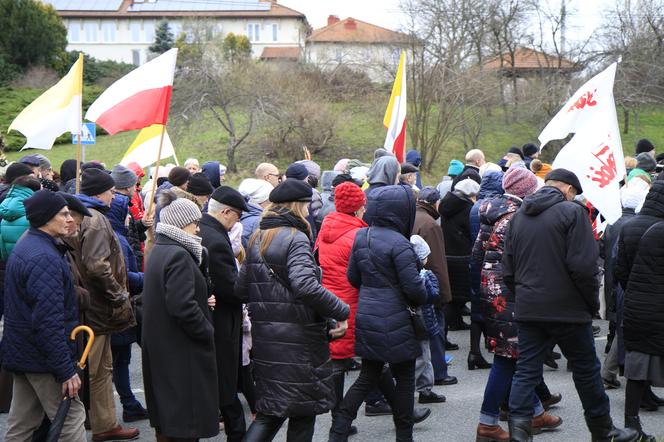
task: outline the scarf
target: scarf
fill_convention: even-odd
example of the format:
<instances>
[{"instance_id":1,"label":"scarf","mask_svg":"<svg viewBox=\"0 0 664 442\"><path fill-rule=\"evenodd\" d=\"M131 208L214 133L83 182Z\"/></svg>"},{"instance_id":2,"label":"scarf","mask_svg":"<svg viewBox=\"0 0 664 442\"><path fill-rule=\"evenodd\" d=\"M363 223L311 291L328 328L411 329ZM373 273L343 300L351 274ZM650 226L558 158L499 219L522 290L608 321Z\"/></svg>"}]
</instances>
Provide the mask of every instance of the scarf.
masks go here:
<instances>
[{"instance_id":1,"label":"scarf","mask_svg":"<svg viewBox=\"0 0 664 442\"><path fill-rule=\"evenodd\" d=\"M161 234L177 242L193 255L196 260L198 265L200 265L202 261L202 251L201 238L197 236L191 235L179 228L171 225L161 222L156 224L156 233Z\"/></svg>"},{"instance_id":2,"label":"scarf","mask_svg":"<svg viewBox=\"0 0 664 442\"><path fill-rule=\"evenodd\" d=\"M283 227L288 228L294 228L304 233L307 237L311 238L311 230L309 224L305 221L286 209L281 207L275 207L270 211L277 214L270 214L263 217L260 222L260 230L266 230Z\"/></svg>"}]
</instances>

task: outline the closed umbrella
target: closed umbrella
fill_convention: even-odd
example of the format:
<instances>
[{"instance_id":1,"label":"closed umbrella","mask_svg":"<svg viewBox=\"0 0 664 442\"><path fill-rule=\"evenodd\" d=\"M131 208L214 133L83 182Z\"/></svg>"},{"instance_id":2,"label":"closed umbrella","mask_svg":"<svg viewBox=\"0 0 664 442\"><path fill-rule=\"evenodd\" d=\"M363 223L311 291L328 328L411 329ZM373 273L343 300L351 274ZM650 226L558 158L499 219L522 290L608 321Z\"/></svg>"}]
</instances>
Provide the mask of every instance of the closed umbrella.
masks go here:
<instances>
[{"instance_id":1,"label":"closed umbrella","mask_svg":"<svg viewBox=\"0 0 664 442\"><path fill-rule=\"evenodd\" d=\"M48 434L46 438L46 442L56 442L59 440L66 417L69 411L72 399L67 393L63 399L51 424ZM73 329L70 336L70 340L75 340L77 334L82 331L86 332L89 338L82 355L77 365L77 371L81 377L82 376L82 372L85 367L88 355L94 340L94 332L89 326L80 325Z\"/></svg>"}]
</instances>

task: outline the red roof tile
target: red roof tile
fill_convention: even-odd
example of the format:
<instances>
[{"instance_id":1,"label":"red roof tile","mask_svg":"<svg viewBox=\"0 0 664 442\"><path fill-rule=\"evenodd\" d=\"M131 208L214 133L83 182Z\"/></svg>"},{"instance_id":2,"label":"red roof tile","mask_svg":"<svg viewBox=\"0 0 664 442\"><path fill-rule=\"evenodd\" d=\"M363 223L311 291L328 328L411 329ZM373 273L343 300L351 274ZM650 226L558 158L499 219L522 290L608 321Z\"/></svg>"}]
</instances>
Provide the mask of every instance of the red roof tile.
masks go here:
<instances>
[{"instance_id":1,"label":"red roof tile","mask_svg":"<svg viewBox=\"0 0 664 442\"><path fill-rule=\"evenodd\" d=\"M515 50L514 57L514 68L516 71L533 70L576 70L577 66L571 61L565 58L560 59L556 56L549 55L543 52L528 48L520 47ZM512 59L509 53L505 53L489 60L484 63L483 68L491 70L512 70ZM501 58L502 56L503 63L501 67Z\"/></svg>"},{"instance_id":2,"label":"red roof tile","mask_svg":"<svg viewBox=\"0 0 664 442\"><path fill-rule=\"evenodd\" d=\"M265 47L260 57L261 60L268 60L295 61L299 60L300 56L300 47Z\"/></svg>"},{"instance_id":3,"label":"red roof tile","mask_svg":"<svg viewBox=\"0 0 664 442\"><path fill-rule=\"evenodd\" d=\"M326 42L335 43L404 43L409 39L408 35L394 31L349 17L345 19L321 28L314 30L312 34L308 39L309 42L318 43Z\"/></svg>"}]
</instances>

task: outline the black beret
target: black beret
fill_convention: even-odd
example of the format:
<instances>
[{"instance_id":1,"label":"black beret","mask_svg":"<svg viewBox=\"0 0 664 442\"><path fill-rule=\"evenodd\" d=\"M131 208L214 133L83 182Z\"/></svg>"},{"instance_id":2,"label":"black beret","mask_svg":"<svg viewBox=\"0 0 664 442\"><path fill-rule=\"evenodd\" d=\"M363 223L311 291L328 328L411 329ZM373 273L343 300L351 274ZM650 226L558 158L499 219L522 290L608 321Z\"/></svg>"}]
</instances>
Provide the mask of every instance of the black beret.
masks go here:
<instances>
[{"instance_id":1,"label":"black beret","mask_svg":"<svg viewBox=\"0 0 664 442\"><path fill-rule=\"evenodd\" d=\"M115 183L110 174L103 170L95 168L89 168L82 171L80 189L81 193L90 196L99 195L113 188Z\"/></svg>"},{"instance_id":2,"label":"black beret","mask_svg":"<svg viewBox=\"0 0 664 442\"><path fill-rule=\"evenodd\" d=\"M60 195L66 200L68 208L72 211L76 212L84 216L91 217L92 215L91 213L76 196L63 192L58 192L59 196Z\"/></svg>"},{"instance_id":3,"label":"black beret","mask_svg":"<svg viewBox=\"0 0 664 442\"><path fill-rule=\"evenodd\" d=\"M210 198L215 200L220 203L233 208L240 210L244 212L248 212L249 210L245 200L241 194L236 190L228 186L220 186L212 193Z\"/></svg>"},{"instance_id":4,"label":"black beret","mask_svg":"<svg viewBox=\"0 0 664 442\"><path fill-rule=\"evenodd\" d=\"M401 174L417 173L419 170L418 168L410 163L402 163L401 166Z\"/></svg>"},{"instance_id":5,"label":"black beret","mask_svg":"<svg viewBox=\"0 0 664 442\"><path fill-rule=\"evenodd\" d=\"M566 169L561 168L555 169L548 173L545 177L545 181L552 180L559 181L571 185L576 189L578 194L582 194L583 190L581 185L576 175L572 172Z\"/></svg>"},{"instance_id":6,"label":"black beret","mask_svg":"<svg viewBox=\"0 0 664 442\"><path fill-rule=\"evenodd\" d=\"M313 191L310 185L303 181L296 179L287 179L272 190L269 197L270 202L275 203L300 202L310 202L312 199Z\"/></svg>"},{"instance_id":7,"label":"black beret","mask_svg":"<svg viewBox=\"0 0 664 442\"><path fill-rule=\"evenodd\" d=\"M5 183L10 184L17 178L33 174L33 170L27 165L19 162L15 162L8 166L5 175Z\"/></svg>"},{"instance_id":8,"label":"black beret","mask_svg":"<svg viewBox=\"0 0 664 442\"><path fill-rule=\"evenodd\" d=\"M203 173L200 172L195 174L191 175L188 181L187 191L192 194L198 196L207 195L207 196L211 195L215 191L208 177Z\"/></svg>"},{"instance_id":9,"label":"black beret","mask_svg":"<svg viewBox=\"0 0 664 442\"><path fill-rule=\"evenodd\" d=\"M67 206L67 202L61 194L43 189L36 192L29 198L25 199L23 203L26 211L26 217L33 228L38 228L48 223L63 207Z\"/></svg>"},{"instance_id":10,"label":"black beret","mask_svg":"<svg viewBox=\"0 0 664 442\"><path fill-rule=\"evenodd\" d=\"M535 154L539 151L539 148L535 145L531 143L527 143L522 147L522 151L524 156L529 157Z\"/></svg>"},{"instance_id":11,"label":"black beret","mask_svg":"<svg viewBox=\"0 0 664 442\"><path fill-rule=\"evenodd\" d=\"M189 177L190 179L191 174L188 169L180 166L175 166L177 167L172 168L168 175L168 181L174 186L181 186L188 182Z\"/></svg>"},{"instance_id":12,"label":"black beret","mask_svg":"<svg viewBox=\"0 0 664 442\"><path fill-rule=\"evenodd\" d=\"M24 155L20 160L19 158L19 163L25 164L34 167L39 167L41 163L39 157L35 154Z\"/></svg>"}]
</instances>

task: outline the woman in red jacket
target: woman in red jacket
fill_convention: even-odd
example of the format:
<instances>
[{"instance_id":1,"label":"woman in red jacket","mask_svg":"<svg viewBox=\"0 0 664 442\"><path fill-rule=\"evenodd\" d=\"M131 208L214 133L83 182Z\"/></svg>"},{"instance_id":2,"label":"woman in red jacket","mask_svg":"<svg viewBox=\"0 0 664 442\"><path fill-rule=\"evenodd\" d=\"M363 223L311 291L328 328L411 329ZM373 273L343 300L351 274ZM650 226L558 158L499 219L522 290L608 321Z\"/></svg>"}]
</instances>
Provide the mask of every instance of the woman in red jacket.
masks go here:
<instances>
[{"instance_id":1,"label":"woman in red jacket","mask_svg":"<svg viewBox=\"0 0 664 442\"><path fill-rule=\"evenodd\" d=\"M334 202L336 210L325 217L318 235L315 248L318 252L319 262L322 269L322 285L350 306L350 315L348 319L348 328L344 337L330 342L330 356L334 363L335 389L337 400L337 405L332 411L334 416L343 397L344 387L344 376L354 355L355 339L355 314L357 309L359 290L353 287L348 280L346 275L351 252L357 231L368 226L362 219L365 210L366 198L364 192L352 180L338 185L334 188Z\"/></svg>"}]
</instances>

